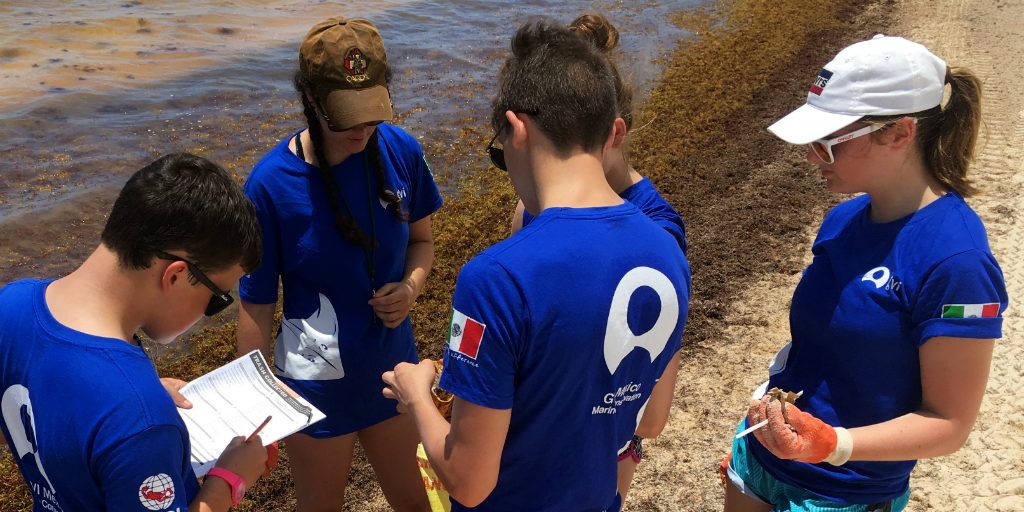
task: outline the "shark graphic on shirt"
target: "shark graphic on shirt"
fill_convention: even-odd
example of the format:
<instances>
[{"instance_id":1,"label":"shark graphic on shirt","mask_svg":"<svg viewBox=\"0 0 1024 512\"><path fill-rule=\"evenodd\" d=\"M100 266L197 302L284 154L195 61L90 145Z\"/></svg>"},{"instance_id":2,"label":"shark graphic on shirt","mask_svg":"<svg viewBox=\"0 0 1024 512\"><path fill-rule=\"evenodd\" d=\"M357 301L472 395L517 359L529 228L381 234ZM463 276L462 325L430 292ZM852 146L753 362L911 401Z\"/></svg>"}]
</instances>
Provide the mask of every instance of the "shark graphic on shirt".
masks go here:
<instances>
[{"instance_id":1,"label":"shark graphic on shirt","mask_svg":"<svg viewBox=\"0 0 1024 512\"><path fill-rule=\"evenodd\" d=\"M335 309L329 299L323 294L319 294L320 307L307 318L285 319L275 344L275 365L279 375L298 380L330 380L343 378L345 373L340 356L339 345L339 328Z\"/></svg>"}]
</instances>

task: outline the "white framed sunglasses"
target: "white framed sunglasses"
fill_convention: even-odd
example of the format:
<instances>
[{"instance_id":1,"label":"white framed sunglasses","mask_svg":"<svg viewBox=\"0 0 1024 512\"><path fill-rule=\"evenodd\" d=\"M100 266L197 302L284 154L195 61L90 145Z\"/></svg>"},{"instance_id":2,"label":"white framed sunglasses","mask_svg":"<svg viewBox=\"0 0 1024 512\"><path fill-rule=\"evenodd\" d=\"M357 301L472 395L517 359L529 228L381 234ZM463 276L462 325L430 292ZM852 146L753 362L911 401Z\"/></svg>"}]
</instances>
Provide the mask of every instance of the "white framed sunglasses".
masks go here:
<instances>
[{"instance_id":1,"label":"white framed sunglasses","mask_svg":"<svg viewBox=\"0 0 1024 512\"><path fill-rule=\"evenodd\" d=\"M807 144L821 160L828 164L833 164L835 160L831 147L891 126L893 125L889 123L887 124L870 125L847 134L829 139L819 139ZM916 124L917 118L909 118Z\"/></svg>"}]
</instances>

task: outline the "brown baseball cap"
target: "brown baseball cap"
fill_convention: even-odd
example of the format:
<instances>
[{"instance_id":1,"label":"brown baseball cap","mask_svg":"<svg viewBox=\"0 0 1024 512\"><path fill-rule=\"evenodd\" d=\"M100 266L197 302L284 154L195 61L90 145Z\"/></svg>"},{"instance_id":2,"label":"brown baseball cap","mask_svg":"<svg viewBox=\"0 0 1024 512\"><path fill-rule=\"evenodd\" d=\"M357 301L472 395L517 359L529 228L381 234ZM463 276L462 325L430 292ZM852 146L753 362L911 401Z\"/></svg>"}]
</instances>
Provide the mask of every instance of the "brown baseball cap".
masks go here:
<instances>
[{"instance_id":1,"label":"brown baseball cap","mask_svg":"<svg viewBox=\"0 0 1024 512\"><path fill-rule=\"evenodd\" d=\"M367 20L359 18L351 19L340 16L327 19L313 27L307 34L300 47L299 58L300 74L315 86L319 103L334 126L344 129L368 122L393 120L392 109L386 82L387 59L383 42L375 26Z\"/></svg>"}]
</instances>

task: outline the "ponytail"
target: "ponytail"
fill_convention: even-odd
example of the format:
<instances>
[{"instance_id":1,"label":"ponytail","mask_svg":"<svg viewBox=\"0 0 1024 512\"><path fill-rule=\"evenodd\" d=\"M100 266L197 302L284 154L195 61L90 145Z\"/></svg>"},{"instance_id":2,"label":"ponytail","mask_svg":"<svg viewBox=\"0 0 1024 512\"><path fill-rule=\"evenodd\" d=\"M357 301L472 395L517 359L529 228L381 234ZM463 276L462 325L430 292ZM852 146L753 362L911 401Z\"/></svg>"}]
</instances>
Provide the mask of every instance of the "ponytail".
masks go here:
<instances>
[{"instance_id":1,"label":"ponytail","mask_svg":"<svg viewBox=\"0 0 1024 512\"><path fill-rule=\"evenodd\" d=\"M866 116L860 121L870 125L891 124L904 117L913 117L917 119L916 144L924 159L927 170L936 181L965 198L975 195L981 191L967 176L970 164L973 159L981 122L981 82L972 72L963 68L947 68L945 81L951 88L949 100L944 107L940 105L921 112L888 116ZM881 132L875 132L874 136L880 136Z\"/></svg>"},{"instance_id":2,"label":"ponytail","mask_svg":"<svg viewBox=\"0 0 1024 512\"><path fill-rule=\"evenodd\" d=\"M936 114L927 118L918 120L919 142L927 167L934 178L963 197L970 197L980 191L967 176L969 166L974 157L981 119L981 82L972 72L963 68L947 68L946 81L951 87L950 97L944 108Z\"/></svg>"}]
</instances>

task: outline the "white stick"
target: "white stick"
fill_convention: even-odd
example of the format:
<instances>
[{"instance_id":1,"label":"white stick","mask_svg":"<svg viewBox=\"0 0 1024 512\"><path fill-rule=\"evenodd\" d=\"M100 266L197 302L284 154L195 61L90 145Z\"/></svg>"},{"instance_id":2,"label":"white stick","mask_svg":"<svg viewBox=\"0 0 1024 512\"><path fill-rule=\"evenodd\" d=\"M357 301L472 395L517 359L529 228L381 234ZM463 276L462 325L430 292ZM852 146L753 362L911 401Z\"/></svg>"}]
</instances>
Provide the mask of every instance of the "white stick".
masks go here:
<instances>
[{"instance_id":1,"label":"white stick","mask_svg":"<svg viewBox=\"0 0 1024 512\"><path fill-rule=\"evenodd\" d=\"M761 422L742 431L735 436L736 439L739 439L751 433L756 430L765 426L768 424L768 419ZM796 393L796 396L799 397L803 395L803 390L799 391L801 392Z\"/></svg>"},{"instance_id":2,"label":"white stick","mask_svg":"<svg viewBox=\"0 0 1024 512\"><path fill-rule=\"evenodd\" d=\"M736 435L734 438L739 439L751 433L756 430L765 426L768 424L768 420L765 420L757 424L744 430Z\"/></svg>"}]
</instances>

